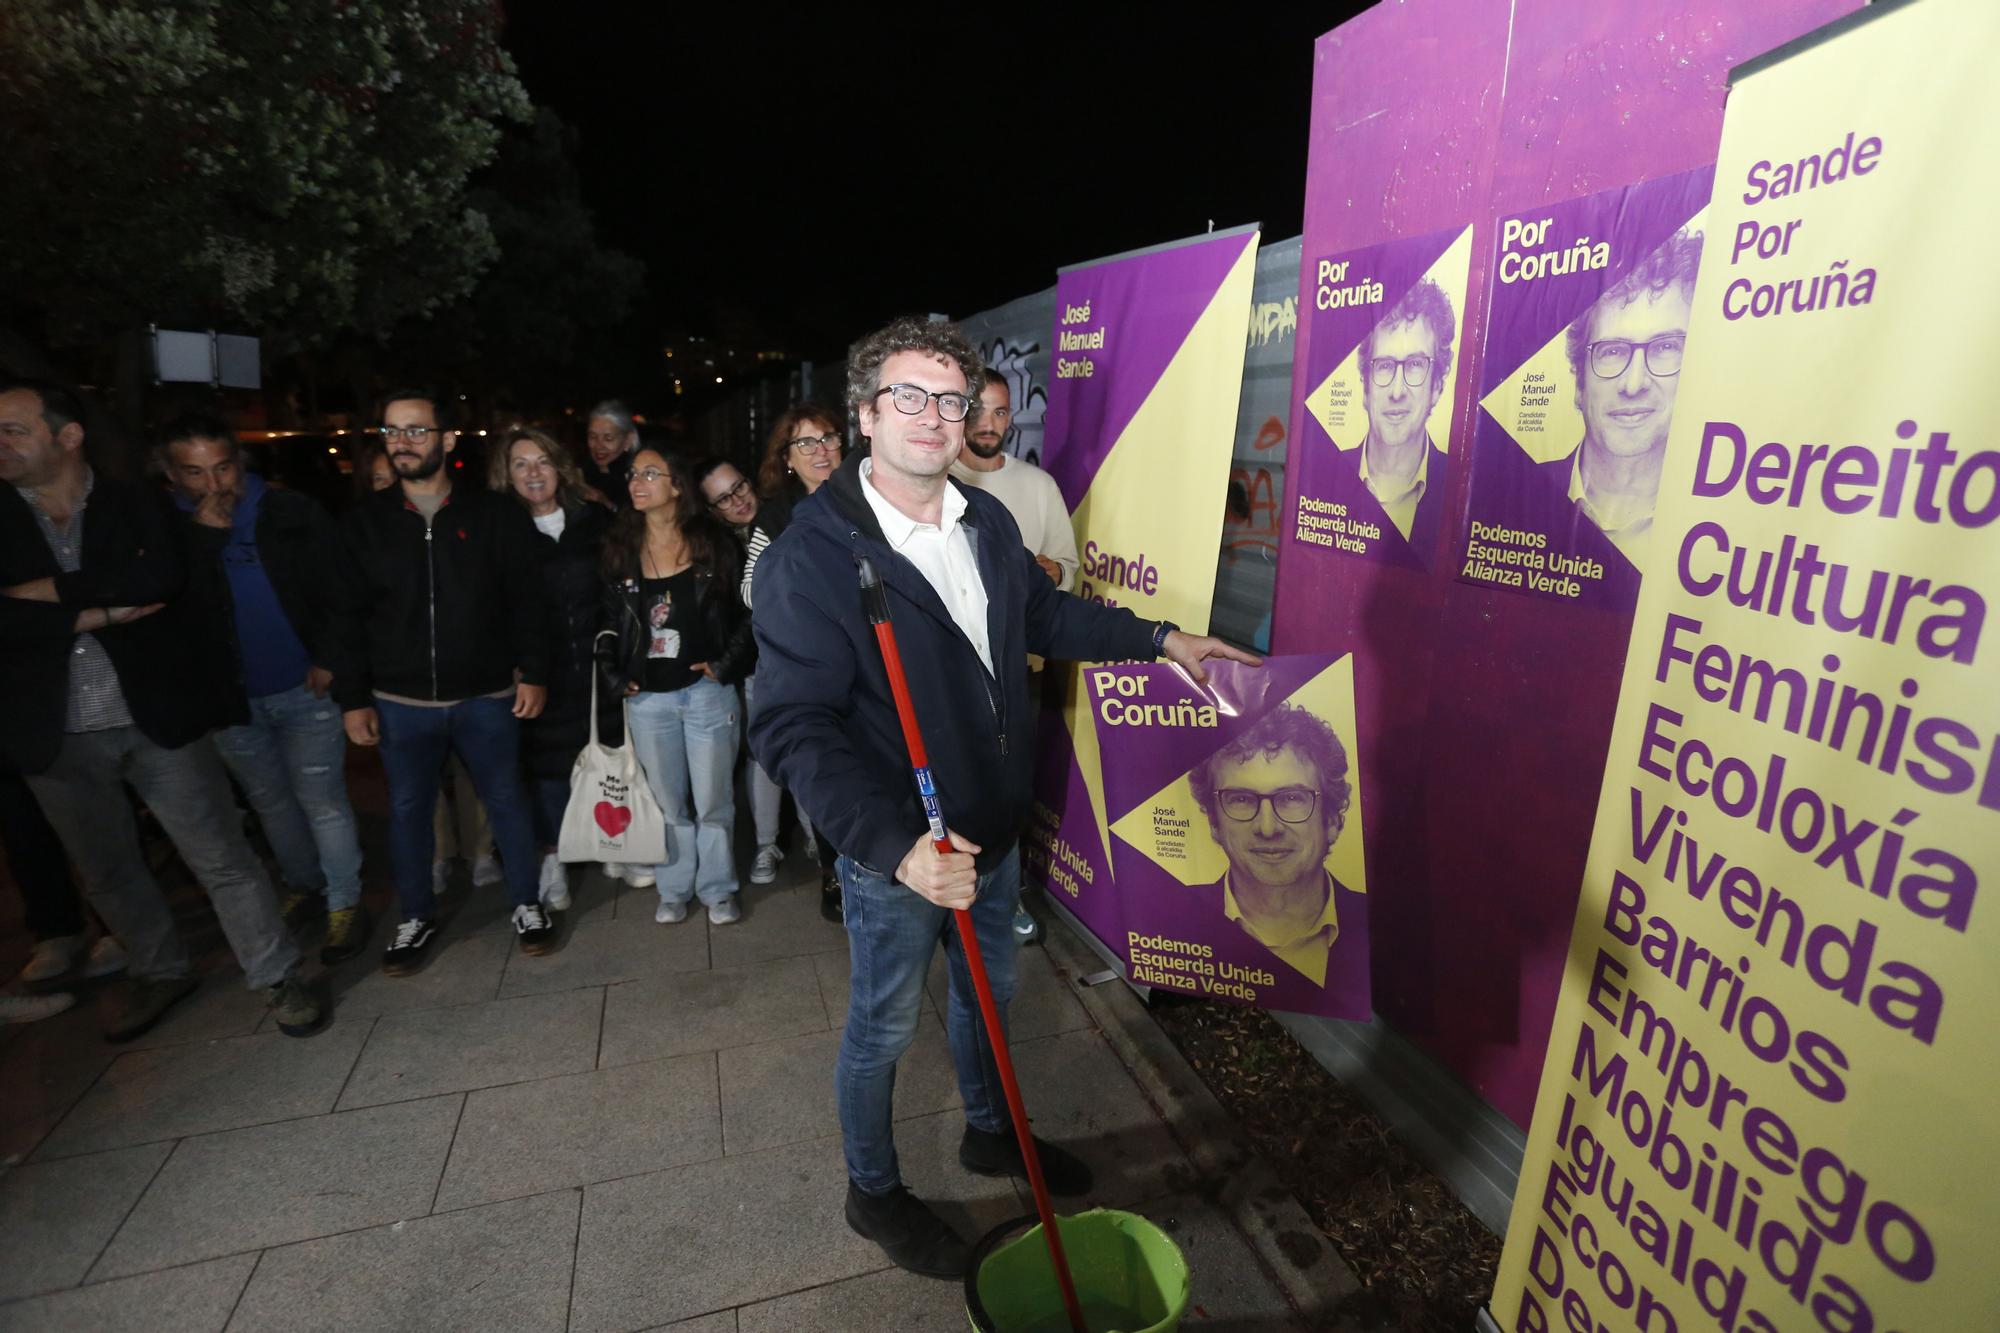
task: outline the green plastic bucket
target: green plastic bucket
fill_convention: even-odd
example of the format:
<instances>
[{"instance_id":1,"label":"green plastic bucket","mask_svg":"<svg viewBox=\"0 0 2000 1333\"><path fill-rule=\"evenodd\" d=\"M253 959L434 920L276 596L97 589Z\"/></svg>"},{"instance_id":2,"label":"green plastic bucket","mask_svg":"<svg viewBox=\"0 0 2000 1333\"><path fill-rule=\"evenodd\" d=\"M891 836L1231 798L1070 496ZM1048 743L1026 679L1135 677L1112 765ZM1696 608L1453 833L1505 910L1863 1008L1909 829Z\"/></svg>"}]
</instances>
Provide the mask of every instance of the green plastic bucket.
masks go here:
<instances>
[{"instance_id":1,"label":"green plastic bucket","mask_svg":"<svg viewBox=\"0 0 2000 1333\"><path fill-rule=\"evenodd\" d=\"M1174 1333L1189 1300L1190 1278L1184 1255L1169 1236L1145 1218L1121 1211L1097 1209L1074 1216L1058 1216L1057 1224L1089 1333ZM1040 1224L1032 1216L1013 1220L989 1232L974 1248L965 1280L968 1315L977 1333L1071 1333Z\"/></svg>"}]
</instances>

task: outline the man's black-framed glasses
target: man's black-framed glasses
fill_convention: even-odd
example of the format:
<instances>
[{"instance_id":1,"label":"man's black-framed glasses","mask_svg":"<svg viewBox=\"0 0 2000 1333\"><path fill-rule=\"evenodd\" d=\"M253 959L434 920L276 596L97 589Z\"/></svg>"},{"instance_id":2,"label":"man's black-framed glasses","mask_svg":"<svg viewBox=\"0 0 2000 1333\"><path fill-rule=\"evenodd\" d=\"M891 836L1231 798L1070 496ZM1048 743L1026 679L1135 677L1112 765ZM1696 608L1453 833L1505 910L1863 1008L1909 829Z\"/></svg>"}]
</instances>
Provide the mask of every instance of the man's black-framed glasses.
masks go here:
<instances>
[{"instance_id":1,"label":"man's black-framed glasses","mask_svg":"<svg viewBox=\"0 0 2000 1333\"><path fill-rule=\"evenodd\" d=\"M1369 364L1369 375L1374 387L1387 387L1395 378L1400 369L1406 386L1413 389L1424 386L1429 379L1433 362L1428 354L1413 354L1402 358L1380 357L1372 359Z\"/></svg>"},{"instance_id":2,"label":"man's black-framed glasses","mask_svg":"<svg viewBox=\"0 0 2000 1333\"><path fill-rule=\"evenodd\" d=\"M401 426L385 425L378 428L378 432L385 440L393 443L399 438L420 443L430 434L442 434L442 428L431 426L413 425Z\"/></svg>"},{"instance_id":3,"label":"man's black-framed glasses","mask_svg":"<svg viewBox=\"0 0 2000 1333\"><path fill-rule=\"evenodd\" d=\"M740 477L736 483L708 502L712 507L719 510L738 502L746 500L750 497L750 486L747 479Z\"/></svg>"},{"instance_id":4,"label":"man's black-framed glasses","mask_svg":"<svg viewBox=\"0 0 2000 1333\"><path fill-rule=\"evenodd\" d=\"M1624 374L1632 361L1635 352L1642 349L1646 371L1657 377L1671 377L1679 374L1683 361L1686 336L1683 332L1658 336L1643 343L1620 339L1601 340L1587 345L1587 358L1593 375L1601 379L1614 379Z\"/></svg>"},{"instance_id":5,"label":"man's black-framed glasses","mask_svg":"<svg viewBox=\"0 0 2000 1333\"><path fill-rule=\"evenodd\" d=\"M1319 793L1315 789L1293 786L1266 793L1244 788L1224 788L1217 791L1218 803L1224 815L1235 822L1251 822L1259 816L1263 804L1268 801L1279 820L1287 824L1301 824L1312 818Z\"/></svg>"},{"instance_id":6,"label":"man's black-framed glasses","mask_svg":"<svg viewBox=\"0 0 2000 1333\"><path fill-rule=\"evenodd\" d=\"M966 394L957 392L934 392L924 390L918 386L898 383L885 386L877 390L875 396L889 394L892 403L899 412L906 415L917 415L923 411L928 402L935 399L940 417L947 422L961 422L967 417L973 401Z\"/></svg>"},{"instance_id":7,"label":"man's black-framed glasses","mask_svg":"<svg viewBox=\"0 0 2000 1333\"><path fill-rule=\"evenodd\" d=\"M842 442L840 435L829 433L821 436L800 436L787 441L788 447L801 453L825 452L839 447Z\"/></svg>"}]
</instances>

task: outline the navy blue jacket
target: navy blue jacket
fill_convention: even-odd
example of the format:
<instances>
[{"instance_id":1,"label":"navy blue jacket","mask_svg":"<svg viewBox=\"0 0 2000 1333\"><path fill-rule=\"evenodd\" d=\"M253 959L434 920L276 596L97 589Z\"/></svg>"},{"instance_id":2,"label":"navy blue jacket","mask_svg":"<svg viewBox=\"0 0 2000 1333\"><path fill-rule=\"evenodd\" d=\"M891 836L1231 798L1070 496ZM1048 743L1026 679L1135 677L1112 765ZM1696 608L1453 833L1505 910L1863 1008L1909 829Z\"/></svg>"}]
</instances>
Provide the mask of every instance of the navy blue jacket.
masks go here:
<instances>
[{"instance_id":1,"label":"navy blue jacket","mask_svg":"<svg viewBox=\"0 0 2000 1333\"><path fill-rule=\"evenodd\" d=\"M982 490L960 486L968 505L963 521L987 595L990 653L1003 670L996 680L917 567L890 547L860 488L859 456L851 456L820 490L797 505L787 528L759 558L753 624L758 650L757 715L750 728L751 751L840 851L880 874L891 875L927 828L874 634L862 606L856 559L868 555L881 577L946 823L982 848L977 866L990 871L1012 849L1031 801L1033 723L1024 661L1029 651L1062 660L1152 660L1154 622L1062 592L1040 571L1005 506Z\"/></svg>"}]
</instances>

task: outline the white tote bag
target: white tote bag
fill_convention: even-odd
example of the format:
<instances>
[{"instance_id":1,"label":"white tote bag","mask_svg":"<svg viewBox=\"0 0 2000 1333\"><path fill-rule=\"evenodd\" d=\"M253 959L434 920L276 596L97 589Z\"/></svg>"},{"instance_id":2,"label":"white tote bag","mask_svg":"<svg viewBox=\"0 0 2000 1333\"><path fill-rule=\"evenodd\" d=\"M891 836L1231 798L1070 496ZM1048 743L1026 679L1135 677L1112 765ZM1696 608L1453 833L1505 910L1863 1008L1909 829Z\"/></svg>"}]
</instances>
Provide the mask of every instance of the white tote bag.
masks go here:
<instances>
[{"instance_id":1,"label":"white tote bag","mask_svg":"<svg viewBox=\"0 0 2000 1333\"><path fill-rule=\"evenodd\" d=\"M560 833L558 856L564 862L603 862L656 865L666 861L665 819L642 774L630 741L628 712L625 744L615 747L602 746L599 737L597 703L597 669L592 670L589 742L579 754L572 771L572 787Z\"/></svg>"}]
</instances>

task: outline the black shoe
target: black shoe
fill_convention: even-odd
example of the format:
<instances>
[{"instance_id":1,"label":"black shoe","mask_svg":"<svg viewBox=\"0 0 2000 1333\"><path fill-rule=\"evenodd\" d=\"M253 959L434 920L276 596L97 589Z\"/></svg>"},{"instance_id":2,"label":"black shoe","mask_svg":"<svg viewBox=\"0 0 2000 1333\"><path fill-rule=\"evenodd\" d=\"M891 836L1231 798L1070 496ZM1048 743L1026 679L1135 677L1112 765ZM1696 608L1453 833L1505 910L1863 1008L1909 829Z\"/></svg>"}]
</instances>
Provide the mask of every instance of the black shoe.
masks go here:
<instances>
[{"instance_id":1,"label":"black shoe","mask_svg":"<svg viewBox=\"0 0 2000 1333\"><path fill-rule=\"evenodd\" d=\"M822 871L820 913L823 919L834 924L844 924L844 913L842 893L837 876L832 871Z\"/></svg>"},{"instance_id":2,"label":"black shoe","mask_svg":"<svg viewBox=\"0 0 2000 1333\"><path fill-rule=\"evenodd\" d=\"M548 952L556 938L556 928L542 906L538 903L519 906L512 913L512 922L521 948L527 955L538 955Z\"/></svg>"},{"instance_id":3,"label":"black shoe","mask_svg":"<svg viewBox=\"0 0 2000 1333\"><path fill-rule=\"evenodd\" d=\"M896 1266L920 1275L948 1279L963 1278L969 1261L969 1247L927 1206L901 1185L886 1195L868 1195L850 1182L845 1208L846 1219L852 1231L878 1245Z\"/></svg>"},{"instance_id":4,"label":"black shoe","mask_svg":"<svg viewBox=\"0 0 2000 1333\"><path fill-rule=\"evenodd\" d=\"M358 904L351 908L329 911L325 936L319 953L322 965L333 966L357 955L365 949L372 929L372 919L365 907Z\"/></svg>"},{"instance_id":5,"label":"black shoe","mask_svg":"<svg viewBox=\"0 0 2000 1333\"><path fill-rule=\"evenodd\" d=\"M437 924L432 918L415 918L401 922L394 938L383 956L383 970L391 976L408 976L422 969L430 948L437 936Z\"/></svg>"},{"instance_id":6,"label":"black shoe","mask_svg":"<svg viewBox=\"0 0 2000 1333\"><path fill-rule=\"evenodd\" d=\"M108 995L102 1006L103 1036L107 1042L119 1043L136 1039L158 1023L174 1005L194 992L200 984L192 976L169 979L131 978Z\"/></svg>"},{"instance_id":7,"label":"black shoe","mask_svg":"<svg viewBox=\"0 0 2000 1333\"><path fill-rule=\"evenodd\" d=\"M287 1036L300 1037L308 1036L320 1030L326 1018L325 1007L308 983L295 973L272 988L271 994L277 1029Z\"/></svg>"},{"instance_id":8,"label":"black shoe","mask_svg":"<svg viewBox=\"0 0 2000 1333\"><path fill-rule=\"evenodd\" d=\"M1009 1176L1026 1180L1028 1173L1012 1128L1002 1133L989 1133L967 1125L961 1143L958 1159L967 1170L985 1176ZM1088 1193L1094 1182L1094 1175L1086 1164L1069 1152L1037 1137L1034 1141L1044 1180L1051 1193L1062 1196L1076 1196Z\"/></svg>"}]
</instances>

